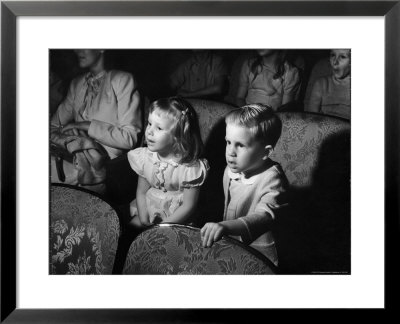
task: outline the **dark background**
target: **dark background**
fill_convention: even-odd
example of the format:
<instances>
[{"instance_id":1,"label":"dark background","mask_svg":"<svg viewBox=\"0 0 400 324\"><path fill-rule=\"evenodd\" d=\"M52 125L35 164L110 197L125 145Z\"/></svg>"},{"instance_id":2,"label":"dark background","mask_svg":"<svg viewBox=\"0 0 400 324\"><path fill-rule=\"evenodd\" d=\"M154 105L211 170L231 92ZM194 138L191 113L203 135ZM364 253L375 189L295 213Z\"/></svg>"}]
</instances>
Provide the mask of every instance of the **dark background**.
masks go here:
<instances>
[{"instance_id":1,"label":"dark background","mask_svg":"<svg viewBox=\"0 0 400 324\"><path fill-rule=\"evenodd\" d=\"M139 86L140 93L145 96L148 100L152 101L165 96L173 95L168 85L168 78L177 66L185 61L191 53L191 50L160 49L155 51L154 49L118 50L114 49L105 51L105 63L107 69L116 69L126 71L133 74ZM60 50L50 50L50 70L62 80L64 96L68 89L69 82L78 75L84 72L79 66L75 53L70 49L64 49ZM329 56L329 49L313 49L311 50L304 49L300 50L287 50L288 60L293 64L301 68L302 72L302 85L299 102L303 102L304 96L311 70L316 62ZM238 72L235 64L245 57L254 56L255 50L225 49L223 50L212 50L223 56L228 68L229 74L234 74ZM228 88L225 96L230 92Z\"/></svg>"}]
</instances>

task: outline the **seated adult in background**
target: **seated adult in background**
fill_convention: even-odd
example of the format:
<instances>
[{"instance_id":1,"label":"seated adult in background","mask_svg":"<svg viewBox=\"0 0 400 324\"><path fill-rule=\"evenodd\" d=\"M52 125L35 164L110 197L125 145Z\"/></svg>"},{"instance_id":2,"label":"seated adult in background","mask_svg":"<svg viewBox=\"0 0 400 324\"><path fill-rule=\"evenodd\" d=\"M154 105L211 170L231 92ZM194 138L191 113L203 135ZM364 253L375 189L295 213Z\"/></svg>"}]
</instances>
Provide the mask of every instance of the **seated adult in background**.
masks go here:
<instances>
[{"instance_id":1,"label":"seated adult in background","mask_svg":"<svg viewBox=\"0 0 400 324\"><path fill-rule=\"evenodd\" d=\"M227 67L222 57L208 50L193 50L191 56L174 71L170 77L170 86L176 95L187 98L201 98L217 100L222 100L226 88L228 71Z\"/></svg>"},{"instance_id":2,"label":"seated adult in background","mask_svg":"<svg viewBox=\"0 0 400 324\"><path fill-rule=\"evenodd\" d=\"M104 60L104 50L92 50L84 49L75 51L81 68L86 68L88 72L72 80L67 96L52 117L50 125L50 139L52 148L60 154L52 154L51 161L51 181L83 186L91 190L102 193L105 191L105 163L108 159L112 159L135 147L138 140L138 136L142 129L142 121L140 107L140 98L136 84L131 74L115 70L106 70ZM74 161L60 163L59 156L65 156L69 153Z\"/></svg>"},{"instance_id":3,"label":"seated adult in background","mask_svg":"<svg viewBox=\"0 0 400 324\"><path fill-rule=\"evenodd\" d=\"M249 59L244 62L240 74L239 86L237 91L235 105L242 106L246 104L261 104L270 106L274 111L278 111L283 106L294 102L298 97L301 81L299 69L294 66L287 60L285 51L268 49L259 49L255 57Z\"/></svg>"},{"instance_id":4,"label":"seated adult in background","mask_svg":"<svg viewBox=\"0 0 400 324\"><path fill-rule=\"evenodd\" d=\"M314 83L308 105L305 108L306 111L317 112L349 119L351 115L351 53L349 49L333 49L330 55L331 75L320 78Z\"/></svg>"},{"instance_id":5,"label":"seated adult in background","mask_svg":"<svg viewBox=\"0 0 400 324\"><path fill-rule=\"evenodd\" d=\"M317 61L313 63L308 79L303 101L304 101L304 107L308 107L309 105L312 89L314 85L315 82L320 78L331 75L330 54L330 50L328 50L327 55L320 54L324 56Z\"/></svg>"}]
</instances>

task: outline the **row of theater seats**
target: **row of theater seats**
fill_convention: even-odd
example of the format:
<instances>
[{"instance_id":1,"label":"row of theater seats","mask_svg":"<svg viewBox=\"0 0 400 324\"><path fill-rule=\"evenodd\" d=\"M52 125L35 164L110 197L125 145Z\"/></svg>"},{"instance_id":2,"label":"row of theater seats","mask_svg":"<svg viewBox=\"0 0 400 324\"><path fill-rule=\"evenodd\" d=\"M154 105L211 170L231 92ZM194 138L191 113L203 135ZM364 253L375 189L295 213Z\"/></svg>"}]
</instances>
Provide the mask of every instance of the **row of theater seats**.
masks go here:
<instances>
[{"instance_id":1,"label":"row of theater seats","mask_svg":"<svg viewBox=\"0 0 400 324\"><path fill-rule=\"evenodd\" d=\"M119 218L116 210L104 200L92 193L73 186L58 184L53 184L51 188L50 257L50 274L109 274L116 273L114 265L116 257L120 233ZM131 244L122 270L122 274L274 274L278 270L263 255L233 239L225 238L218 242L211 248L203 248L201 243L200 229L188 226L175 224L164 224L154 226L141 233Z\"/></svg>"},{"instance_id":2,"label":"row of theater seats","mask_svg":"<svg viewBox=\"0 0 400 324\"><path fill-rule=\"evenodd\" d=\"M281 164L289 180L291 189L290 206L276 221L274 229L278 248L280 273L291 273L350 272L350 124L347 120L316 114L300 112L284 112L278 113L283 123L282 135L276 146L272 158ZM155 227L145 232L145 236L138 237L130 247L124 269L124 273L153 273L157 271L171 273L197 273L198 269L188 269L189 265L208 254L200 249L198 238L198 229L184 227L184 235L180 226L168 227ZM224 155L225 145L225 132L224 115L234 107L226 104L203 100L190 100L198 115L202 138L205 144L205 155L211 166L210 174L202 189L201 201L199 205L199 217L196 224L200 228L206 221L216 221L221 220L223 209L222 175L226 164ZM107 198L115 208L119 217L123 206L133 199L135 192L135 174L130 169L125 155L112 161L108 168L108 182L109 192ZM150 265L144 264L151 250L142 250L149 247L145 244L150 240L155 243L154 250L161 252L155 254L156 264L161 264L160 256L166 254L176 261L169 260L161 269L156 270ZM105 210L110 210L103 218L107 225L113 232L106 235L117 243L119 229L116 215L112 216L113 212L110 207L94 212L100 215ZM84 213L77 209L59 205L56 198L52 197L52 205L66 217L72 213ZM110 271L112 266L107 253L103 251L101 261L108 262L106 268ZM279 271L263 260L269 270L262 273L274 273ZM90 198L86 204L99 204L99 198ZM111 255L115 255L115 248L109 248ZM233 246L228 255L235 255ZM57 247L57 235L52 237ZM192 242L192 237L197 237L197 243ZM259 258L254 252L250 250L255 259ZM50 258L58 260L57 253ZM84 235L84 230L80 229L79 235ZM102 248L108 248L107 244L102 243ZM92 217L86 211L85 217ZM96 241L92 235L89 239ZM77 231L76 223L73 228Z\"/></svg>"}]
</instances>

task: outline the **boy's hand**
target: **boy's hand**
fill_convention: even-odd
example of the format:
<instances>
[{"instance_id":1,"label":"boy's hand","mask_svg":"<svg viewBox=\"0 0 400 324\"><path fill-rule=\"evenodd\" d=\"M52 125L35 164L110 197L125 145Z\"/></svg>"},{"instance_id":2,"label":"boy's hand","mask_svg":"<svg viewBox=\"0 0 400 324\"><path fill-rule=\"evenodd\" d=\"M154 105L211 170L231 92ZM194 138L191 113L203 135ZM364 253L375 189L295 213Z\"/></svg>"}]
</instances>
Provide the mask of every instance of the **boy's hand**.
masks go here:
<instances>
[{"instance_id":1,"label":"boy's hand","mask_svg":"<svg viewBox=\"0 0 400 324\"><path fill-rule=\"evenodd\" d=\"M224 226L219 223L206 223L203 227L200 232L202 239L202 243L203 247L210 247L214 244L213 243L221 239L224 234L225 230Z\"/></svg>"}]
</instances>

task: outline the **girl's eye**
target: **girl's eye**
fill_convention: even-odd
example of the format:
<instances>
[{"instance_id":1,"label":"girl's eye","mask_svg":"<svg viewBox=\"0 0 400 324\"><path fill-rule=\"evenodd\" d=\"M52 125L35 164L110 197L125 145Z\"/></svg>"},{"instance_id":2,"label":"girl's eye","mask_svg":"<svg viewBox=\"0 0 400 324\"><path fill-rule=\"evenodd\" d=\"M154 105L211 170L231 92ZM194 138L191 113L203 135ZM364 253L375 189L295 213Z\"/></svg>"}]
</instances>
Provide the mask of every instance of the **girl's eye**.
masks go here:
<instances>
[{"instance_id":1,"label":"girl's eye","mask_svg":"<svg viewBox=\"0 0 400 324\"><path fill-rule=\"evenodd\" d=\"M162 129L160 127L156 127L158 128L156 129L161 131Z\"/></svg>"}]
</instances>

